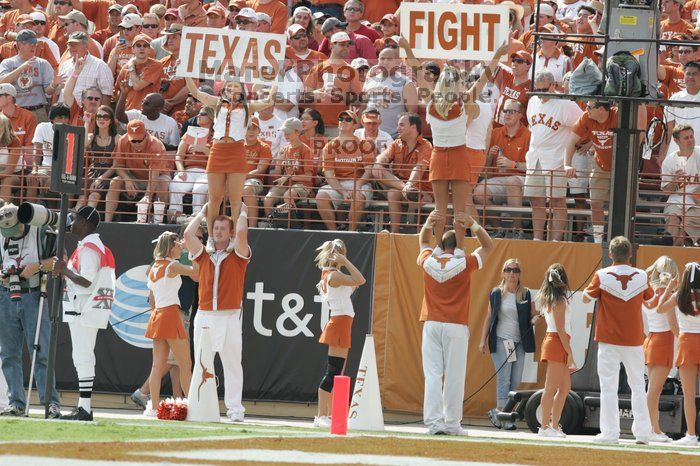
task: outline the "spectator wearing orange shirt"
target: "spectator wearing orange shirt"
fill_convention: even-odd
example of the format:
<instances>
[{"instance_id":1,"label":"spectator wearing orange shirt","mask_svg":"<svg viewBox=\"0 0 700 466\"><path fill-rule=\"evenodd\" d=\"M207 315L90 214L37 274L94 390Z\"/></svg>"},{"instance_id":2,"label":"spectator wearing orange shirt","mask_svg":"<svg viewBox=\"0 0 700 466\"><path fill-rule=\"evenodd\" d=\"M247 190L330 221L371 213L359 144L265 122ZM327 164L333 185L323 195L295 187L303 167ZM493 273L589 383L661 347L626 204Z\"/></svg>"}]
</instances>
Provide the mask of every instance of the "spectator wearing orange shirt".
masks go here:
<instances>
[{"instance_id":1,"label":"spectator wearing orange shirt","mask_svg":"<svg viewBox=\"0 0 700 466\"><path fill-rule=\"evenodd\" d=\"M0 197L5 201L12 202L12 190L20 184L20 177L22 169L22 157L20 143L14 133L10 120L4 115L0 115ZM4 84L0 86L0 93L2 91Z\"/></svg>"},{"instance_id":2,"label":"spectator wearing orange shirt","mask_svg":"<svg viewBox=\"0 0 700 466\"><path fill-rule=\"evenodd\" d=\"M49 23L51 24L47 33L47 37L58 45L60 54L61 54L66 50L68 38L65 33L65 26L63 21L58 19L58 17L66 15L73 10L73 8L69 0L55 0L53 3L53 13L50 18Z\"/></svg>"},{"instance_id":3,"label":"spectator wearing orange shirt","mask_svg":"<svg viewBox=\"0 0 700 466\"><path fill-rule=\"evenodd\" d=\"M165 100L163 112L171 116L177 112L184 109L188 91L185 85L184 78L180 78L176 76L176 71L179 58L182 24L174 23L170 28L163 31L165 38L164 49L170 54L159 61L163 67L163 78L161 82L160 91Z\"/></svg>"},{"instance_id":4,"label":"spectator wearing orange shirt","mask_svg":"<svg viewBox=\"0 0 700 466\"><path fill-rule=\"evenodd\" d=\"M284 4L278 0L248 0L248 6L258 13L266 13L272 20L270 31L272 33L284 34L286 28L288 13L286 2Z\"/></svg>"},{"instance_id":5,"label":"spectator wearing orange shirt","mask_svg":"<svg viewBox=\"0 0 700 466\"><path fill-rule=\"evenodd\" d=\"M165 148L159 140L148 134L143 121L139 120L131 120L127 126L127 135L119 140L115 149L115 168L118 176L111 180L106 198L105 219L108 223L113 220L121 194L128 200L134 201L141 197L149 203L157 198L164 202L168 200L168 185L170 181L170 177L164 173L166 164L165 155Z\"/></svg>"},{"instance_id":6,"label":"spectator wearing orange shirt","mask_svg":"<svg viewBox=\"0 0 700 466\"><path fill-rule=\"evenodd\" d=\"M161 89L161 81L163 77L163 64L155 59L149 57L151 38L144 34L140 34L134 38L132 46L134 55L121 70L117 77L117 82L121 93L126 92L126 101L125 106L126 110L139 109L142 99L147 95L151 93L158 93Z\"/></svg>"},{"instance_id":7,"label":"spectator wearing orange shirt","mask_svg":"<svg viewBox=\"0 0 700 466\"><path fill-rule=\"evenodd\" d=\"M328 142L325 136L325 127L322 117L318 111L312 108L306 108L299 117L302 123L302 128L301 139L303 143L310 147L312 151L316 175L322 175L321 157L323 149ZM316 186L321 176L317 176L313 181Z\"/></svg>"},{"instance_id":8,"label":"spectator wearing orange shirt","mask_svg":"<svg viewBox=\"0 0 700 466\"><path fill-rule=\"evenodd\" d=\"M52 51L48 43L49 42L37 42L36 51L36 56L49 62L54 71L57 67L58 63L58 59ZM10 41L0 45L0 60L6 60L17 55L17 41ZM24 30L35 32L35 30L34 21L27 15L21 15L18 19L18 23L15 27L15 34L18 34ZM37 41L39 40L39 36L37 34ZM42 14L37 12L36 14Z\"/></svg>"},{"instance_id":9,"label":"spectator wearing orange shirt","mask_svg":"<svg viewBox=\"0 0 700 466\"><path fill-rule=\"evenodd\" d=\"M285 58L290 61L300 79L304 80L316 64L327 59L326 55L314 50L309 47L309 36L303 26L296 24L291 24L287 30L288 44L285 53Z\"/></svg>"},{"instance_id":10,"label":"spectator wearing orange shirt","mask_svg":"<svg viewBox=\"0 0 700 466\"><path fill-rule=\"evenodd\" d=\"M377 158L373 171L373 176L387 192L388 207L390 219L390 231L398 234L401 221L403 205L408 202L413 205L416 201L432 202L432 188L428 179L430 158L433 148L432 144L421 136L422 128L422 122L420 116L415 113L406 113L399 117L397 125L398 138L389 144Z\"/></svg>"},{"instance_id":11,"label":"spectator wearing orange shirt","mask_svg":"<svg viewBox=\"0 0 700 466\"><path fill-rule=\"evenodd\" d=\"M248 207L249 217L249 226L256 227L258 223L259 211L259 200L264 191L264 182L270 165L272 160L272 155L270 144L260 139L260 123L258 117L252 117L246 129L245 140L244 144L249 172L246 176L242 195L243 201Z\"/></svg>"},{"instance_id":12,"label":"spectator wearing orange shirt","mask_svg":"<svg viewBox=\"0 0 700 466\"><path fill-rule=\"evenodd\" d=\"M401 0L364 0L364 6L365 8L363 17L372 24L378 23L389 14L392 14L397 11L401 4Z\"/></svg>"},{"instance_id":13,"label":"spectator wearing orange shirt","mask_svg":"<svg viewBox=\"0 0 700 466\"><path fill-rule=\"evenodd\" d=\"M657 73L658 80L661 84L660 89L664 96L669 97L674 94L683 90L686 88L684 77L684 65L692 61L697 61L698 55L698 46L681 44L677 47L674 47L677 53L679 64L670 63L666 64L659 63ZM692 38L684 35L682 40L692 40ZM674 39L678 37L674 35Z\"/></svg>"},{"instance_id":14,"label":"spectator wearing orange shirt","mask_svg":"<svg viewBox=\"0 0 700 466\"><path fill-rule=\"evenodd\" d=\"M685 34L692 34L695 28L692 24L682 18L683 9L685 4L685 0L662 0L661 4L662 8L662 12L667 18L660 23L661 40L671 40L674 34L678 33ZM660 47L663 52L668 47L663 45Z\"/></svg>"},{"instance_id":15,"label":"spectator wearing orange shirt","mask_svg":"<svg viewBox=\"0 0 700 466\"><path fill-rule=\"evenodd\" d=\"M224 29L228 21L228 12L220 3L216 3L206 11L206 26L219 29Z\"/></svg>"},{"instance_id":16,"label":"spectator wearing orange shirt","mask_svg":"<svg viewBox=\"0 0 700 466\"><path fill-rule=\"evenodd\" d=\"M138 14L129 13L124 16L119 26L120 30L120 34L117 41L118 43L110 53L107 63L115 78L120 71L134 55L132 47L134 38L138 36L142 30L143 20ZM104 48L107 49L107 43Z\"/></svg>"},{"instance_id":17,"label":"spectator wearing orange shirt","mask_svg":"<svg viewBox=\"0 0 700 466\"><path fill-rule=\"evenodd\" d=\"M392 14L387 14L381 19L380 24L383 36L373 42L378 55L386 46L387 41L391 41L395 43L397 49L398 47L398 42L392 37L398 34L398 27L399 27L397 18Z\"/></svg>"},{"instance_id":18,"label":"spectator wearing orange shirt","mask_svg":"<svg viewBox=\"0 0 700 466\"><path fill-rule=\"evenodd\" d=\"M204 9L200 0L181 0L181 5L178 7L179 15L185 26L196 27L202 27L206 26L206 10Z\"/></svg>"},{"instance_id":19,"label":"spectator wearing orange shirt","mask_svg":"<svg viewBox=\"0 0 700 466\"><path fill-rule=\"evenodd\" d=\"M288 118L284 123L281 130L288 144L283 146L271 174L277 176L264 201L265 213L269 216L279 199L283 197L284 203L281 207L277 205L277 209L294 211L297 199L307 199L311 197L313 186L314 165L311 149L301 141L302 121L296 118Z\"/></svg>"},{"instance_id":20,"label":"spectator wearing orange shirt","mask_svg":"<svg viewBox=\"0 0 700 466\"><path fill-rule=\"evenodd\" d=\"M531 54L526 51L519 51L510 55L511 63L511 67L509 68L500 64L498 68L495 83L499 89L500 94L495 114L494 123L494 128L504 124L505 116L503 112L506 103L511 100L515 100L521 104L523 108L527 108L529 97L527 93L530 89L530 68L533 60ZM521 119L523 124L527 125L527 115L521 114Z\"/></svg>"},{"instance_id":21,"label":"spectator wearing orange shirt","mask_svg":"<svg viewBox=\"0 0 700 466\"><path fill-rule=\"evenodd\" d=\"M517 100L508 100L503 109L504 125L492 130L487 157L485 175L486 179L481 181L475 188L474 193L475 203L485 206L489 203L498 204L505 204L511 207L522 208L526 162L525 155L529 148L531 135L529 130L522 122L522 115L525 109ZM522 220L519 214L513 214L514 239L524 239L524 233L522 229ZM499 220L499 229L494 237L505 238L505 231L501 228Z\"/></svg>"},{"instance_id":22,"label":"spectator wearing orange shirt","mask_svg":"<svg viewBox=\"0 0 700 466\"><path fill-rule=\"evenodd\" d=\"M108 18L107 22L107 26L101 29L97 30L92 34L92 38L99 42L103 46L108 38L119 33L119 26L121 19L122 6L118 4L114 4L109 7L107 14Z\"/></svg>"},{"instance_id":23,"label":"spectator wearing orange shirt","mask_svg":"<svg viewBox=\"0 0 700 466\"><path fill-rule=\"evenodd\" d=\"M18 17L21 15L28 15L34 11L35 9L30 0L12 0L11 5L15 8L4 13L0 18L0 43L15 40L16 36L15 27L18 22Z\"/></svg>"},{"instance_id":24,"label":"spectator wearing orange shirt","mask_svg":"<svg viewBox=\"0 0 700 466\"><path fill-rule=\"evenodd\" d=\"M335 212L345 202L349 202L348 225L348 230L353 231L363 210L367 201L372 200L373 195L370 183L372 168L376 152L375 146L371 142L357 138L354 134L358 121L357 115L353 111L345 110L338 114L339 136L330 140L323 150L323 169L327 184L320 188L316 197L318 210L327 230L337 230L337 224Z\"/></svg>"},{"instance_id":25,"label":"spectator wearing orange shirt","mask_svg":"<svg viewBox=\"0 0 700 466\"><path fill-rule=\"evenodd\" d=\"M23 151L33 147L32 141L37 124L36 119L33 113L16 105L16 99L17 93L15 88L12 84L4 83L0 85L0 112L10 119L14 133L18 140ZM27 154L33 153L33 149L27 151Z\"/></svg>"}]
</instances>

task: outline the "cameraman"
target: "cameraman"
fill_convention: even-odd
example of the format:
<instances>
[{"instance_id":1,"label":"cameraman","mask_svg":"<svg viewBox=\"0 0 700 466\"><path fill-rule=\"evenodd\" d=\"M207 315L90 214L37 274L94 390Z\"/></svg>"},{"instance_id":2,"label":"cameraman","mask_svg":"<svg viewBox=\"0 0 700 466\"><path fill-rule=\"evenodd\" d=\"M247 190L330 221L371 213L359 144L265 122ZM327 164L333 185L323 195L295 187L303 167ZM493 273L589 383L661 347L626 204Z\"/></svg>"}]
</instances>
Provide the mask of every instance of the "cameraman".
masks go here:
<instances>
[{"instance_id":1,"label":"cameraman","mask_svg":"<svg viewBox=\"0 0 700 466\"><path fill-rule=\"evenodd\" d=\"M22 351L24 340L31 356L35 339L36 327L39 316L40 286L39 271L46 272L50 271L53 259L41 259L53 256L53 251L46 251L47 228L21 224L17 219L17 207L11 204L5 204L0 210L0 252L2 276L0 284L0 357L2 361L2 369L8 384L9 407L0 413L5 416L24 416L27 401L25 396L22 360ZM40 401L44 404L50 329L48 305L45 301L40 324L40 334L36 362L35 375ZM56 418L60 417L60 401L54 384L52 388L49 418Z\"/></svg>"}]
</instances>

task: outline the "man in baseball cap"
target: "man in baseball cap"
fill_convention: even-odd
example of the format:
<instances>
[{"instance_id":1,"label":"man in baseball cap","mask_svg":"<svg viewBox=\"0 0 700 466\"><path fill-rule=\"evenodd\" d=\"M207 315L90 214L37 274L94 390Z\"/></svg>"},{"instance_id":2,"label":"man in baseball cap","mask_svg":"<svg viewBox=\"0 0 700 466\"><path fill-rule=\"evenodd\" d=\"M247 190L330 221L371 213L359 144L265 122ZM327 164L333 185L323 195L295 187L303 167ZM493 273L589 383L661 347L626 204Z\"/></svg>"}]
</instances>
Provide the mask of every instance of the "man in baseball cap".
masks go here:
<instances>
[{"instance_id":1,"label":"man in baseball cap","mask_svg":"<svg viewBox=\"0 0 700 466\"><path fill-rule=\"evenodd\" d=\"M225 27L227 23L228 12L221 4L217 2L211 7L207 10L206 17L207 22L206 26L221 29Z\"/></svg>"},{"instance_id":2,"label":"man in baseball cap","mask_svg":"<svg viewBox=\"0 0 700 466\"><path fill-rule=\"evenodd\" d=\"M251 31L257 31L258 23L258 17L256 12L251 8L245 7L247 8L242 8L234 18L236 29L240 30Z\"/></svg>"},{"instance_id":3,"label":"man in baseball cap","mask_svg":"<svg viewBox=\"0 0 700 466\"><path fill-rule=\"evenodd\" d=\"M272 21L270 17L267 13L261 12L257 13L258 24L257 31L260 32L270 32Z\"/></svg>"}]
</instances>

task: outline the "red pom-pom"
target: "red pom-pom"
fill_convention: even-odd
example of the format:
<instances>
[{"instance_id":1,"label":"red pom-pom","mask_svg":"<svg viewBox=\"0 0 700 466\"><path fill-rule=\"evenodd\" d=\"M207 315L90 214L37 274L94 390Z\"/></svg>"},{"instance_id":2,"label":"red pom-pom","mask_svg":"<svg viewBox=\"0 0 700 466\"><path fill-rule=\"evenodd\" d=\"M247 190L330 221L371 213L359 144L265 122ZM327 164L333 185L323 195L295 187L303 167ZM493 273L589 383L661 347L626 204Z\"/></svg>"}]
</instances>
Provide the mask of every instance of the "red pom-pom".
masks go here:
<instances>
[{"instance_id":1,"label":"red pom-pom","mask_svg":"<svg viewBox=\"0 0 700 466\"><path fill-rule=\"evenodd\" d=\"M172 398L168 398L168 399L160 401L157 411L157 418L160 420L169 420L172 409L174 402Z\"/></svg>"},{"instance_id":2,"label":"red pom-pom","mask_svg":"<svg viewBox=\"0 0 700 466\"><path fill-rule=\"evenodd\" d=\"M186 420L187 416L188 408L187 401L182 399L177 399L171 409L171 415L170 419L173 420L182 421Z\"/></svg>"}]
</instances>

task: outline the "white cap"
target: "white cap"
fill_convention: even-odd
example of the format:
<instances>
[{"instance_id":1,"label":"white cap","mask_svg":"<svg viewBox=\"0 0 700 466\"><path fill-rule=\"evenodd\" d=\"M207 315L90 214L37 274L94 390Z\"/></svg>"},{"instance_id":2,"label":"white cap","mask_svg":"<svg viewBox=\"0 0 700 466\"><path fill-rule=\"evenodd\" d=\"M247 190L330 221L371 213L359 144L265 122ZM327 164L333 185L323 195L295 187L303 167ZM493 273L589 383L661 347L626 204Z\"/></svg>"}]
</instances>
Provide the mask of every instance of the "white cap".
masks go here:
<instances>
[{"instance_id":1,"label":"white cap","mask_svg":"<svg viewBox=\"0 0 700 466\"><path fill-rule=\"evenodd\" d=\"M246 18L254 20L257 22L258 20L258 16L256 12L251 8L245 7L247 8L242 8L236 15L234 19L240 16Z\"/></svg>"},{"instance_id":2,"label":"white cap","mask_svg":"<svg viewBox=\"0 0 700 466\"><path fill-rule=\"evenodd\" d=\"M35 11L31 13L30 12L29 17L34 21L46 21L47 17L46 17L45 13L44 13L40 11Z\"/></svg>"},{"instance_id":3,"label":"white cap","mask_svg":"<svg viewBox=\"0 0 700 466\"><path fill-rule=\"evenodd\" d=\"M332 35L330 43L348 42L352 42L352 41L347 33L343 31L339 31Z\"/></svg>"},{"instance_id":4,"label":"white cap","mask_svg":"<svg viewBox=\"0 0 700 466\"><path fill-rule=\"evenodd\" d=\"M129 13L123 17L121 22L118 26L128 28L136 26L143 26L143 21L140 15L133 13Z\"/></svg>"},{"instance_id":5,"label":"white cap","mask_svg":"<svg viewBox=\"0 0 700 466\"><path fill-rule=\"evenodd\" d=\"M370 67L370 65L367 59L362 57L357 57L351 61L350 66L356 70L363 67Z\"/></svg>"},{"instance_id":6,"label":"white cap","mask_svg":"<svg viewBox=\"0 0 700 466\"><path fill-rule=\"evenodd\" d=\"M0 95L9 95L16 98L17 94L16 88L12 84L8 83L3 83L1 84L0 85Z\"/></svg>"},{"instance_id":7,"label":"white cap","mask_svg":"<svg viewBox=\"0 0 700 466\"><path fill-rule=\"evenodd\" d=\"M289 38L290 38L295 35L299 32L301 31L305 31L305 28L299 24L294 24L290 25L287 29L287 34Z\"/></svg>"},{"instance_id":8,"label":"white cap","mask_svg":"<svg viewBox=\"0 0 700 466\"><path fill-rule=\"evenodd\" d=\"M301 7L297 7L294 11L294 13L293 17L297 16L297 14L302 13L304 13L311 17L312 16L312 12L311 11L308 7L302 6Z\"/></svg>"},{"instance_id":9,"label":"white cap","mask_svg":"<svg viewBox=\"0 0 700 466\"><path fill-rule=\"evenodd\" d=\"M553 9L550 5L546 4L540 4L539 9L540 14L553 17L555 14Z\"/></svg>"},{"instance_id":10,"label":"white cap","mask_svg":"<svg viewBox=\"0 0 700 466\"><path fill-rule=\"evenodd\" d=\"M271 18L267 13L261 12L257 12L259 13L256 13L258 22L266 22L269 24L271 24Z\"/></svg>"}]
</instances>

